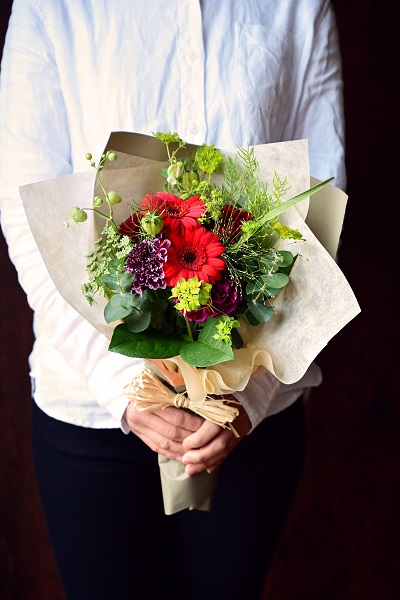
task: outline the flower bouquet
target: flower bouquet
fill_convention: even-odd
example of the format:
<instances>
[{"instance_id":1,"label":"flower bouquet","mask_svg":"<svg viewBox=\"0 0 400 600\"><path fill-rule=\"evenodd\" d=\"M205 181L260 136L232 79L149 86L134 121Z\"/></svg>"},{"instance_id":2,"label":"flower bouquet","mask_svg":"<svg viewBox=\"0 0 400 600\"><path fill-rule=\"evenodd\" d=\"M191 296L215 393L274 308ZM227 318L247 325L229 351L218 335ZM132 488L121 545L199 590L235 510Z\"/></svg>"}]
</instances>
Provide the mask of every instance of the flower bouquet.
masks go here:
<instances>
[{"instance_id":1,"label":"flower bouquet","mask_svg":"<svg viewBox=\"0 0 400 600\"><path fill-rule=\"evenodd\" d=\"M96 327L110 338L109 350L145 360L146 367L123 391L140 411L173 405L184 407L235 432L234 421L238 409L226 396L245 388L251 376L265 368L286 384L299 380L324 345L359 311L354 295L332 257L307 226L308 197L330 188L331 206L341 202L335 240L327 242L334 257L344 212L343 193L322 181L310 189L306 140L221 151L212 146L189 147L176 133L156 133L154 137L119 132L112 135L97 165L90 154L86 155L95 172L95 186L87 174L78 174L21 188L21 194L36 241L58 289L65 299ZM73 179L75 196L78 182L81 198L92 198L87 208L71 207L69 225L80 223L87 229L73 249L73 279L87 271L90 276L79 291L57 275L59 258L54 252L49 223L37 226L33 220L32 198L57 195L58 205L48 217L54 226L54 215L67 208L62 199L72 190L69 177ZM205 473L188 478L181 463L160 458L165 511L168 515L184 508L209 508L216 476ZM314 228L322 242L327 238L326 220L319 215Z\"/></svg>"}]
</instances>

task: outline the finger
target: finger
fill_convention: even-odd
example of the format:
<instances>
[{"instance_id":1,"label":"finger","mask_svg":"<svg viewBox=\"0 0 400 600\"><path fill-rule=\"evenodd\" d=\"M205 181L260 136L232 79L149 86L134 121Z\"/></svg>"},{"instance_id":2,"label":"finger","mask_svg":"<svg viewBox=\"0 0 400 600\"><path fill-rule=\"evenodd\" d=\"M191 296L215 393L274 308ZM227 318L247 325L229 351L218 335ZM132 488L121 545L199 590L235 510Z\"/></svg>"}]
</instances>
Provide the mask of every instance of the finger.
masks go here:
<instances>
[{"instance_id":1,"label":"finger","mask_svg":"<svg viewBox=\"0 0 400 600\"><path fill-rule=\"evenodd\" d=\"M185 438L183 445L185 451L189 451L190 449L203 447L209 443L213 439L221 433L222 429L220 426L213 423L209 421L204 421L200 428L195 432Z\"/></svg>"},{"instance_id":2,"label":"finger","mask_svg":"<svg viewBox=\"0 0 400 600\"><path fill-rule=\"evenodd\" d=\"M125 417L130 428L135 434L146 429L150 429L162 436L171 440L180 441L180 442L192 433L192 429L188 429L179 425L179 423L188 424L187 420L181 418L177 413L184 412L173 408L171 413L168 409L164 411L137 411L132 405L127 409ZM196 424L200 426L202 422L200 418ZM189 421L189 426L193 425Z\"/></svg>"},{"instance_id":3,"label":"finger","mask_svg":"<svg viewBox=\"0 0 400 600\"><path fill-rule=\"evenodd\" d=\"M171 407L167 407L166 409L162 409L158 410L152 412L157 415L161 418L176 426L186 430L192 433L196 431L201 427L204 422L204 419L194 414L182 409Z\"/></svg>"},{"instance_id":4,"label":"finger","mask_svg":"<svg viewBox=\"0 0 400 600\"><path fill-rule=\"evenodd\" d=\"M230 430L223 430L206 445L196 449L192 449L184 453L182 460L183 464L190 465L197 465L198 468L202 467L211 468L216 462L224 460L238 443L237 439ZM191 472L193 469L189 469ZM183 443L181 444L185 447Z\"/></svg>"},{"instance_id":5,"label":"finger","mask_svg":"<svg viewBox=\"0 0 400 600\"><path fill-rule=\"evenodd\" d=\"M183 451L182 446L180 442L173 441L163 437L158 436L153 430L149 429L138 432L135 435L141 440L153 451L164 456L169 459L175 460L181 462Z\"/></svg>"}]
</instances>

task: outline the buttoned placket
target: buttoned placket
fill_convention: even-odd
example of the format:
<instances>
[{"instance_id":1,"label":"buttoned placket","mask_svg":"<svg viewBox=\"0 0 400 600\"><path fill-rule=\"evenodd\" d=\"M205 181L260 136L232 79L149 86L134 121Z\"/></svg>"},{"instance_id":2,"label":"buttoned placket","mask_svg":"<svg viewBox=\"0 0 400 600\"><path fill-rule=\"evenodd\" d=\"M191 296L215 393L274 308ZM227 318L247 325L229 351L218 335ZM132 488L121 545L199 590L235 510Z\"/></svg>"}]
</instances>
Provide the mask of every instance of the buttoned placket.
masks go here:
<instances>
[{"instance_id":1,"label":"buttoned placket","mask_svg":"<svg viewBox=\"0 0 400 600\"><path fill-rule=\"evenodd\" d=\"M202 26L202 18L200 0L186 0L179 5L180 68L181 72L180 82L181 90L181 114L179 120L181 124L182 130L178 132L187 142L199 144L205 142L206 132L205 105L204 72L205 59Z\"/></svg>"}]
</instances>

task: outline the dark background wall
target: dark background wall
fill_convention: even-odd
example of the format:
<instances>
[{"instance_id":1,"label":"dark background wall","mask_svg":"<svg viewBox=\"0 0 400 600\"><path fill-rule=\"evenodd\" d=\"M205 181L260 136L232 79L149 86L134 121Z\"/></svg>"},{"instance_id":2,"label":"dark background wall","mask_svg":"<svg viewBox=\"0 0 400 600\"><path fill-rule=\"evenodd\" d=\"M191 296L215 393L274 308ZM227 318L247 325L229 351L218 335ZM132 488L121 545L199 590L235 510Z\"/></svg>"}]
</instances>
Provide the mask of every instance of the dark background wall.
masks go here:
<instances>
[{"instance_id":1,"label":"dark background wall","mask_svg":"<svg viewBox=\"0 0 400 600\"><path fill-rule=\"evenodd\" d=\"M370 0L334 0L343 58L347 131L348 204L340 254L340 265L362 306L362 313L338 334L320 355L319 362L324 371L324 382L306 404L310 441L304 473L284 535L265 588L264 600L394 600L400 597L399 507L400 493L398 430L400 412L397 387L399 326L396 278L399 272L395 244L399 234L397 181L399 153L396 139L399 134L399 42L393 2ZM30 395L27 360L32 343L31 314L8 257L5 242L0 232L0 596L4 600L64 600L43 520L33 476L30 442ZM2 46L11 6L11 0L2 0L0 42Z\"/></svg>"}]
</instances>

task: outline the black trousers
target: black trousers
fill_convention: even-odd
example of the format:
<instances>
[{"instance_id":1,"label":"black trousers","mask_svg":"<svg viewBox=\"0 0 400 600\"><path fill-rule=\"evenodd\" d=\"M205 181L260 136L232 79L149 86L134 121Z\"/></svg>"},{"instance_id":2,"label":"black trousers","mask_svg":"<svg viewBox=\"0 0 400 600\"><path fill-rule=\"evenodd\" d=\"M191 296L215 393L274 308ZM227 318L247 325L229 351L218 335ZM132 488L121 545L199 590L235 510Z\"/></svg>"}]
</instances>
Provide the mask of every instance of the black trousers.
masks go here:
<instances>
[{"instance_id":1,"label":"black trousers","mask_svg":"<svg viewBox=\"0 0 400 600\"><path fill-rule=\"evenodd\" d=\"M260 598L268 567L271 561L300 477L306 448L306 432L303 402L300 398L291 407L267 419L238 445L221 467L212 512L184 511L168 516L164 516L157 456L133 434L125 435L119 430L95 430L67 424L49 417L33 404L33 445L36 474L51 540L68 600L150 600L160 598L179 600L215 599L248 600Z\"/></svg>"}]
</instances>

